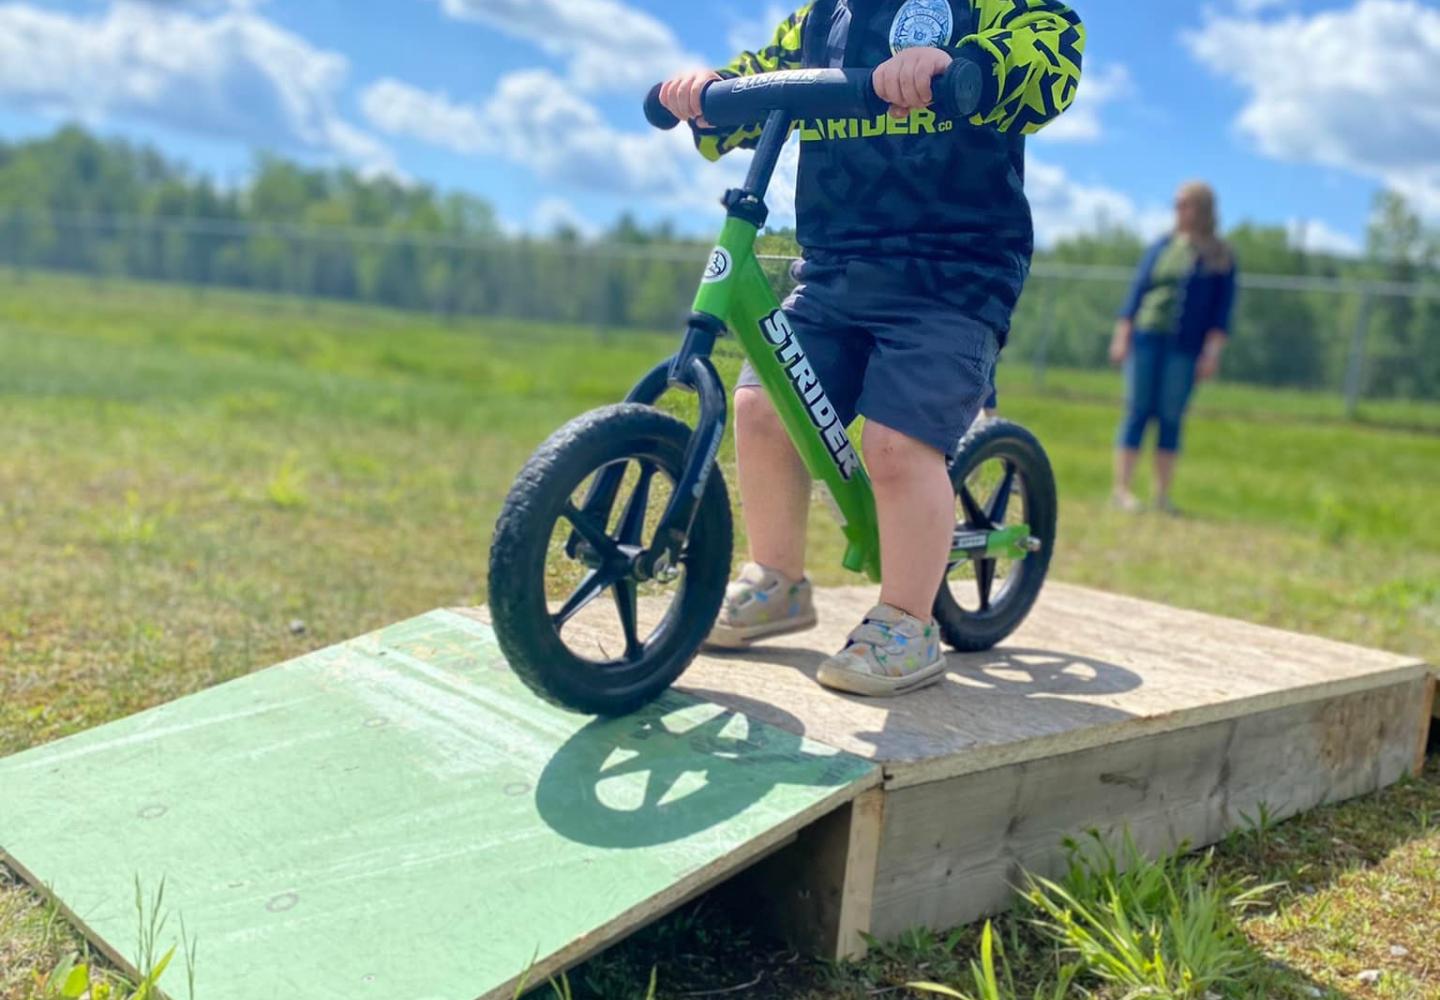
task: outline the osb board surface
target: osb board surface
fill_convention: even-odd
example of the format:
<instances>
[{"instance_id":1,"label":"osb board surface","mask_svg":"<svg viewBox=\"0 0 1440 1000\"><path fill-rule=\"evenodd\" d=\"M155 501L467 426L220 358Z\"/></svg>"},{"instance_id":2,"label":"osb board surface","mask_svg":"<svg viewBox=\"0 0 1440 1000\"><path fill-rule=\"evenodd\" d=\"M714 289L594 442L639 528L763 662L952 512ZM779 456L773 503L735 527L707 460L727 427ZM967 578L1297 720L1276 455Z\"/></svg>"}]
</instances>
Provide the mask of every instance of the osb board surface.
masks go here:
<instances>
[{"instance_id":1,"label":"osb board surface","mask_svg":"<svg viewBox=\"0 0 1440 1000\"><path fill-rule=\"evenodd\" d=\"M505 666L487 626L442 610L0 762L0 850L30 881L48 888L122 962L136 958L135 879L150 893L163 881L169 936L183 924L199 943L196 994L209 1000L356 997L463 1000L509 994L511 982L533 962L540 977L593 951L761 855L878 780L874 766L724 708L675 692L636 717L605 723L551 709L530 695ZM163 980L174 996L185 994L179 961Z\"/></svg>"},{"instance_id":2,"label":"osb board surface","mask_svg":"<svg viewBox=\"0 0 1440 1000\"><path fill-rule=\"evenodd\" d=\"M680 688L701 691L714 701L754 707L769 722L882 764L893 788L1230 718L1420 677L1428 669L1417 659L1152 603L1051 581L1026 623L1003 645L985 654L950 654L951 669L943 683L893 700L871 700L828 692L814 681L817 668L877 600L877 590L865 586L817 591L820 627L737 654L701 654L680 681ZM610 615L593 619L598 641L612 646Z\"/></svg>"}]
</instances>

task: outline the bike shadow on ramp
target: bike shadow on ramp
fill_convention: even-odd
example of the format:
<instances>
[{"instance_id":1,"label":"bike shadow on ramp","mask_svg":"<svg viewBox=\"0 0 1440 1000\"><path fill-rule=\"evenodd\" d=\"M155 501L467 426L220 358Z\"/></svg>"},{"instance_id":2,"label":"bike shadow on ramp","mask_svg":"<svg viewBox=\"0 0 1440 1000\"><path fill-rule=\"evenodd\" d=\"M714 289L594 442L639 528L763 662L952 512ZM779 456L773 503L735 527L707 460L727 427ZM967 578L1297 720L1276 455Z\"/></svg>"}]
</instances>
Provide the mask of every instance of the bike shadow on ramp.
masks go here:
<instances>
[{"instance_id":1,"label":"bike shadow on ramp","mask_svg":"<svg viewBox=\"0 0 1440 1000\"><path fill-rule=\"evenodd\" d=\"M554 831L571 840L600 848L642 848L699 836L738 819L763 800L775 805L787 798L787 789L809 789L804 796L814 798L814 789L838 788L867 781L875 770L868 762L804 738L804 724L795 716L740 696L713 692L691 688L687 692L671 691L639 712L618 719L595 719L562 745L543 770L534 792L539 815Z\"/></svg>"},{"instance_id":2,"label":"bike shadow on ramp","mask_svg":"<svg viewBox=\"0 0 1440 1000\"><path fill-rule=\"evenodd\" d=\"M1123 696L1145 684L1140 674L1120 664L1050 648L1006 646L980 653L948 653L948 672L938 684L892 698L873 699L831 691L820 686L816 673L830 651L804 647L793 640L715 657L681 679L686 691L692 682L713 684L718 675L726 677L725 691L714 697L729 705L735 697L731 684L761 697L760 718L785 727L795 713L806 719L815 738L881 762L916 761L1093 727L1112 726L1136 718L1136 713L1120 706Z\"/></svg>"}]
</instances>

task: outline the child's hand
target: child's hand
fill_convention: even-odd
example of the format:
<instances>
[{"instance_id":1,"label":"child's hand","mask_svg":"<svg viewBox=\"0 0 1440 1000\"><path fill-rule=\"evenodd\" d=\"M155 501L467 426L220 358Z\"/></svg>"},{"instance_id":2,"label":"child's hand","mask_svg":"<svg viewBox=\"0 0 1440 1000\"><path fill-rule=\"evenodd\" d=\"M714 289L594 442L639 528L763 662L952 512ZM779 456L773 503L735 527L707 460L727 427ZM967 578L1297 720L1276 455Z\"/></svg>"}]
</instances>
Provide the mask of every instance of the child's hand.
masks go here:
<instances>
[{"instance_id":1,"label":"child's hand","mask_svg":"<svg viewBox=\"0 0 1440 1000\"><path fill-rule=\"evenodd\" d=\"M908 48L878 67L874 73L873 82L877 95L890 104L890 114L897 118L906 116L913 110L927 108L933 101L932 81L934 77L944 72L952 62L952 57L940 49L931 47Z\"/></svg>"},{"instance_id":2,"label":"child's hand","mask_svg":"<svg viewBox=\"0 0 1440 1000\"><path fill-rule=\"evenodd\" d=\"M660 94L660 101L670 112L683 121L695 120L700 127L708 127L702 116L701 99L705 86L712 81L722 79L714 70L702 69L683 73L665 82L662 86Z\"/></svg>"}]
</instances>

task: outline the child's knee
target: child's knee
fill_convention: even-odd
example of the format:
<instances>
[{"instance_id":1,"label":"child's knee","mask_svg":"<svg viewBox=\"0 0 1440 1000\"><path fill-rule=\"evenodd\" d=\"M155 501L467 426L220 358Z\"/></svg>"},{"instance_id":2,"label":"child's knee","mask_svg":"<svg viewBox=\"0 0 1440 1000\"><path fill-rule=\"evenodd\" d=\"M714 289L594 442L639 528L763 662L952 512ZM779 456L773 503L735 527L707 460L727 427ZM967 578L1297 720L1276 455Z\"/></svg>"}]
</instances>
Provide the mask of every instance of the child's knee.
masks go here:
<instances>
[{"instance_id":1,"label":"child's knee","mask_svg":"<svg viewBox=\"0 0 1440 1000\"><path fill-rule=\"evenodd\" d=\"M760 386L743 386L736 390L734 398L737 432L750 438L770 438L785 435L783 424L769 397Z\"/></svg>"},{"instance_id":2,"label":"child's knee","mask_svg":"<svg viewBox=\"0 0 1440 1000\"><path fill-rule=\"evenodd\" d=\"M872 480L880 484L909 480L924 470L927 463L944 463L944 455L929 445L893 429L870 421L865 427L863 445L865 464Z\"/></svg>"}]
</instances>

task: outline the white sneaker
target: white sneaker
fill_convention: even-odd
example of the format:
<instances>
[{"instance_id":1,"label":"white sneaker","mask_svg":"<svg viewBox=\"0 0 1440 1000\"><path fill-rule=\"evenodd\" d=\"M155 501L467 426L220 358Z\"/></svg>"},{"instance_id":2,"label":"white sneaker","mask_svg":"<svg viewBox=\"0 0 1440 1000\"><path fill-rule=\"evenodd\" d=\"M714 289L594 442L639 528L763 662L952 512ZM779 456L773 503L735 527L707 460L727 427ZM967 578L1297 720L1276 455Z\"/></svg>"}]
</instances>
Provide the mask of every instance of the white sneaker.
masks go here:
<instances>
[{"instance_id":1,"label":"white sneaker","mask_svg":"<svg viewBox=\"0 0 1440 1000\"><path fill-rule=\"evenodd\" d=\"M939 628L933 622L928 624L890 605L880 604L868 613L863 623L851 633L846 648L820 665L818 680L827 687L855 694L881 697L902 694L937 682L945 675L946 663L940 644Z\"/></svg>"},{"instance_id":2,"label":"white sneaker","mask_svg":"<svg viewBox=\"0 0 1440 1000\"><path fill-rule=\"evenodd\" d=\"M721 649L744 649L762 639L791 634L813 628L817 622L813 601L813 588L808 580L793 581L781 573L747 562L736 581L727 586L725 603L716 624L703 644L707 647Z\"/></svg>"}]
</instances>

